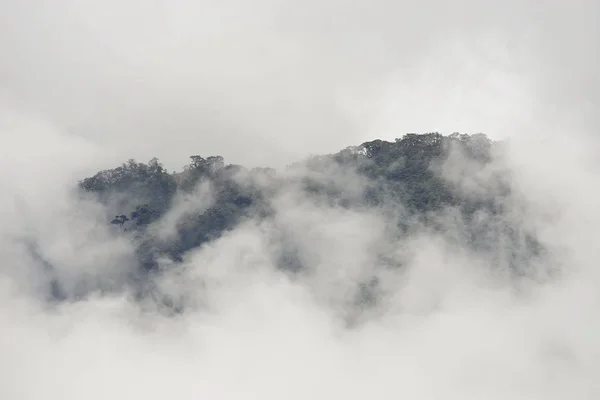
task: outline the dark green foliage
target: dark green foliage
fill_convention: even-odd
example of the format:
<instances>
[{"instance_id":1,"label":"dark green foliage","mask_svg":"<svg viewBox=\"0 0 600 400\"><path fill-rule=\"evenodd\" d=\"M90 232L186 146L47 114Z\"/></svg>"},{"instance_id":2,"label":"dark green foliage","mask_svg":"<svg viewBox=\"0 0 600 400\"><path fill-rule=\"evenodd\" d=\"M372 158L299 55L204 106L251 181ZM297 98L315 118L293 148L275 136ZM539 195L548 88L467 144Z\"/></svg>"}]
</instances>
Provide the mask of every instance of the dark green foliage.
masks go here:
<instances>
[{"instance_id":1,"label":"dark green foliage","mask_svg":"<svg viewBox=\"0 0 600 400\"><path fill-rule=\"evenodd\" d=\"M115 224L120 226L122 227L125 222L129 221L129 218L125 215L117 215L111 222L111 224Z\"/></svg>"},{"instance_id":2,"label":"dark green foliage","mask_svg":"<svg viewBox=\"0 0 600 400\"><path fill-rule=\"evenodd\" d=\"M495 144L482 134L473 135L428 133L423 135L409 134L392 142L376 140L345 149L336 154L312 157L289 168L301 168L301 173L278 176L274 169L258 168L249 171L239 165L226 165L221 156L207 157L192 155L190 164L180 173L168 174L155 158L146 165L132 160L115 169L103 171L80 182L80 188L97 195L99 200L107 204L116 197L117 215L111 223L138 232L138 257L142 270L156 270L158 255L165 255L177 262L190 250L216 239L249 218L264 219L273 215L271 200L276 193L299 188L310 199L334 207L379 209L390 214L404 215L393 229L394 234L409 234L415 221L440 232L450 228L438 216L443 210L456 209L466 230L461 236L453 239L481 249L500 239L513 243L500 250L499 257L508 257L501 251L518 254L533 254L540 249L539 244L525 233L508 226L496 226L502 221L503 201L511 192L506 178L498 180L495 190L476 195L465 193L442 176L444 162L453 151L461 152L462 158L472 162L476 173L490 163ZM197 214L186 216L177 225L175 238L166 242L155 237L146 229L166 213L176 192L191 195L201 182L210 186L214 200L213 205ZM302 268L302 261L292 239L285 237L279 247L281 252L277 257L282 267L296 271ZM484 213L488 219L476 219L477 213ZM523 261L514 256L515 264ZM369 303L366 294L361 301Z\"/></svg>"},{"instance_id":3,"label":"dark green foliage","mask_svg":"<svg viewBox=\"0 0 600 400\"><path fill-rule=\"evenodd\" d=\"M151 208L149 204L142 205L136 206L136 210L131 213L131 220L135 221L137 225L146 225L150 223L159 216L157 212Z\"/></svg>"},{"instance_id":4,"label":"dark green foliage","mask_svg":"<svg viewBox=\"0 0 600 400\"><path fill-rule=\"evenodd\" d=\"M353 169L368 182L362 196L364 203L370 206L380 206L386 203L401 204L413 213L433 212L447 206L461 205L466 209L470 207L439 174L434 167L443 163L452 148L458 148L464 152L469 159L484 164L491 160L490 152L492 143L485 135L464 135L454 134L446 137L438 133L408 134L392 142L377 140L366 142L356 147L350 147L334 155L313 157L306 163L310 170L326 173L326 167L335 162L340 167ZM307 179L306 188L310 192L322 194L332 190L333 186ZM329 195L339 196L341 194L333 192Z\"/></svg>"},{"instance_id":5,"label":"dark green foliage","mask_svg":"<svg viewBox=\"0 0 600 400\"><path fill-rule=\"evenodd\" d=\"M177 185L173 176L166 171L155 157L148 164L138 163L132 160L114 169L101 171L92 177L82 180L79 184L81 188L87 192L95 194L101 202L108 204L111 200L118 199L116 207L124 207L133 201L139 204L145 204L154 211L156 216L162 214L169 208L171 200L177 189ZM149 223L151 219L147 217L142 223Z\"/></svg>"}]
</instances>

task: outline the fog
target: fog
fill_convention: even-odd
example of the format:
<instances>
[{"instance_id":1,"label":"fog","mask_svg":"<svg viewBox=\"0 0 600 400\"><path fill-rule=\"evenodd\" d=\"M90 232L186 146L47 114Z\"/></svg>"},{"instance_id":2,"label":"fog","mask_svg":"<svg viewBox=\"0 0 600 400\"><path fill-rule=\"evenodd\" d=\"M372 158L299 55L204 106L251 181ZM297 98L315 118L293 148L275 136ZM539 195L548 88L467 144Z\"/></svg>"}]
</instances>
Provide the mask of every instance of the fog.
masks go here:
<instances>
[{"instance_id":1,"label":"fog","mask_svg":"<svg viewBox=\"0 0 600 400\"><path fill-rule=\"evenodd\" d=\"M30 116L43 119L71 135L82 137L123 158L149 159L156 155L172 169L178 169L191 153L219 154L235 163L278 166L309 153L329 152L376 137L392 139L405 132L483 132L500 138L526 131L548 119L580 124L586 129L594 125L598 97L598 3L591 1L553 2L518 1L498 2L463 0L459 2L428 1L416 6L411 2L269 1L219 3L215 2L120 1L86 2L63 0L51 3L31 0L0 2L0 47L4 50L0 75L0 94L5 103Z\"/></svg>"},{"instance_id":2,"label":"fog","mask_svg":"<svg viewBox=\"0 0 600 400\"><path fill-rule=\"evenodd\" d=\"M157 399L165 397L235 399L409 398L414 399L594 399L600 397L600 369L598 271L600 211L596 205L598 181L598 27L599 6L595 1L549 2L443 2L339 1L175 2L152 2L0 1L0 216L0 399ZM274 221L249 220L218 240L186 255L184 265L165 274L154 283L186 308L178 315L169 314L153 301L137 302L126 284L135 272L133 244L101 223L102 205L74 196L77 180L126 160L159 157L170 170L181 168L190 154L223 155L228 162L282 167L310 154L327 153L374 138L393 139L404 132L485 132L493 138L511 138L508 150L489 167L509 169L513 178L510 219L542 240L547 252L518 280L491 266L491 256L448 241L464 229L448 213L439 215L449 229L444 236L424 229L407 239L394 242L388 214L323 206L292 190L272 200L278 214ZM457 153L443 167L444 177L466 192L491 192L494 184L489 169L473 180L463 173L471 166ZM281 234L293 237L308 270L294 277L274 268L274 255L281 251ZM173 220L212 201L206 188L199 188L196 198L180 199L157 227L169 236ZM50 261L66 290L87 295L64 303L49 301L52 278L43 266ZM356 286L373 276L383 282L372 306L355 303ZM351 188L361 186L360 180L340 172L339 181ZM383 267L380 254L404 265L400 270Z\"/></svg>"}]
</instances>

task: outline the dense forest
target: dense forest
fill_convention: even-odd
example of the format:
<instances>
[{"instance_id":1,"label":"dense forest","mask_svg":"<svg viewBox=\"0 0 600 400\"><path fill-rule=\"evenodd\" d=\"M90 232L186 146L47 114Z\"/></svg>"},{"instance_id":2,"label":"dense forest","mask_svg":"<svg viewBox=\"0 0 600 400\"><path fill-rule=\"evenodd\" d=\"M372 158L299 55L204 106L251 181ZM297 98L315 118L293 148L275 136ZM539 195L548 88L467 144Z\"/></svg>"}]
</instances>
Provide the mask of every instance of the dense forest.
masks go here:
<instances>
[{"instance_id":1,"label":"dense forest","mask_svg":"<svg viewBox=\"0 0 600 400\"><path fill-rule=\"evenodd\" d=\"M116 168L102 171L79 182L80 193L102 203L107 211L105 224L112 224L115 235L129 235L135 243L140 276L161 272L161 260L169 260L170 269L182 262L189 251L205 246L241 224L248 222L274 221L277 211L273 203L288 193L294 193L309 202L325 207L372 212L384 216L389 223L389 243L397 241L423 230L434 231L445 236L451 242L485 253L492 262L516 275L524 274L530 260L540 255L543 249L534 236L511 217L512 193L510 173L493 162L503 150L503 144L491 140L483 134L454 134L446 136L436 133L407 134L393 142L375 140L344 149L334 154L312 157L295 163L280 171L269 168L247 169L239 165L227 164L222 157L193 155L181 172L168 172L155 157L146 164L131 160ZM279 222L277 267L294 274L304 269L304 263L293 237ZM159 228L175 209L175 203L186 201L188 206L185 213L176 216L170 235L164 235ZM400 268L402 263L388 258L382 245L380 261L389 267Z\"/></svg>"}]
</instances>

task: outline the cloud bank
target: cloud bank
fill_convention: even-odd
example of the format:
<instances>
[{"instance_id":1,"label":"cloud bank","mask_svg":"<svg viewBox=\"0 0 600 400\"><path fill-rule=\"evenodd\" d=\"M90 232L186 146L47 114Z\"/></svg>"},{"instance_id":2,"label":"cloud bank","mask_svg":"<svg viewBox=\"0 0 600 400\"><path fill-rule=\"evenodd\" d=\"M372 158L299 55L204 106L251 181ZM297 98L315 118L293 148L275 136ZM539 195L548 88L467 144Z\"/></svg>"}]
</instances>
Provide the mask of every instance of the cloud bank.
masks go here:
<instances>
[{"instance_id":1,"label":"cloud bank","mask_svg":"<svg viewBox=\"0 0 600 400\"><path fill-rule=\"evenodd\" d=\"M215 4L146 2L60 3L0 3L0 44L9 54L0 70L4 98L0 121L0 260L0 398L33 399L208 397L223 399L387 398L440 399L596 399L600 393L596 377L600 370L598 273L596 269L599 217L595 203L598 172L594 90L597 86L593 19L598 6L590 3L549 4L541 10L532 3L425 3L418 8L401 3L300 3L274 2ZM164 157L167 163L179 165L193 147L250 164L288 164L295 156L332 151L387 130L421 128L422 124L478 130L496 129L500 136L513 136L504 153L482 171L456 152L441 168L444 178L472 196L496 192L496 171L510 171L511 196L505 202L509 212L493 227L513 223L536 236L547 250L517 277L507 274L508 244L481 240L494 246L476 251L461 242L465 228L449 209L437 216L442 232L422 226L406 238L391 223L406 216L401 210L350 209L315 202L300 191L289 190L272 199L277 217L267 221L251 219L216 241L187 254L181 268L168 269L152 283L185 310L175 316L151 298L136 298L135 248L131 240L103 223L104 206L75 195L72 185L81 177L129 158ZM205 186L192 197L181 197L157 227L168 237L176 220L204 208L212 199ZM274 267L289 242L306 268L294 276ZM333 173L339 185L355 190L365 183L347 171ZM67 301L50 301L53 281L60 281ZM451 82L461 76L464 103Z\"/></svg>"}]
</instances>

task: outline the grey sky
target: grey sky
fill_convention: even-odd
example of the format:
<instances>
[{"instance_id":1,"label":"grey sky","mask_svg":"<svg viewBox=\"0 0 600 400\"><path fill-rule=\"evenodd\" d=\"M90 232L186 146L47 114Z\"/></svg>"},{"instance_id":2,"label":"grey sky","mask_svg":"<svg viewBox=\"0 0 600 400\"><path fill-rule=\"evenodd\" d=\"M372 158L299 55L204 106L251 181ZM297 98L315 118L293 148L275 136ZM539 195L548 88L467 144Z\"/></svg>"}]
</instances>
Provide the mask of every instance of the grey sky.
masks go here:
<instances>
[{"instance_id":1,"label":"grey sky","mask_svg":"<svg viewBox=\"0 0 600 400\"><path fill-rule=\"evenodd\" d=\"M496 137L513 135L549 118L593 127L598 95L598 2L594 1L505 1L394 1L286 0L228 1L75 1L1 0L0 5L0 45L3 54L0 69L0 97L4 105L32 117L43 118L56 129L91 140L119 159L160 157L172 170L184 164L190 154L222 154L230 162L282 165L309 153L327 152L377 137L390 139L412 131L485 132Z\"/></svg>"}]
</instances>

